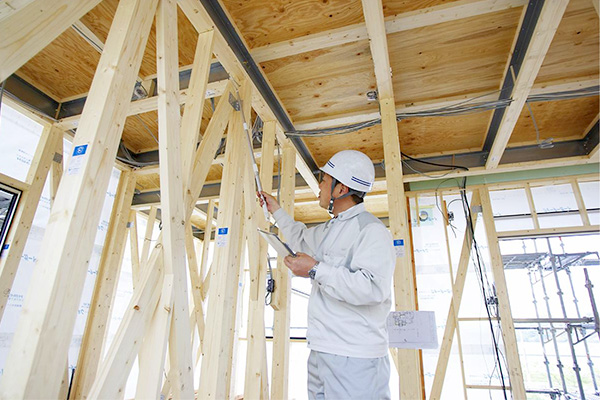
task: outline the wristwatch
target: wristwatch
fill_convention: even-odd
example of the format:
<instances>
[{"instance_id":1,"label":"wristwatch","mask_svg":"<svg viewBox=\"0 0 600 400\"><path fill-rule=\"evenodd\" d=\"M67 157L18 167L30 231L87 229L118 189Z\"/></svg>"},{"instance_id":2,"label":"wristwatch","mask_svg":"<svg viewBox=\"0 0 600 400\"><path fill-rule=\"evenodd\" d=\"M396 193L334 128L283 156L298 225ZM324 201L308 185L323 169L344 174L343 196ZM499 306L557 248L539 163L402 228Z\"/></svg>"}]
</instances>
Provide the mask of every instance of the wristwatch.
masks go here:
<instances>
[{"instance_id":1,"label":"wristwatch","mask_svg":"<svg viewBox=\"0 0 600 400\"><path fill-rule=\"evenodd\" d=\"M309 270L308 275L310 279L314 280L317 272L318 267L320 263L318 260L317 263Z\"/></svg>"}]
</instances>

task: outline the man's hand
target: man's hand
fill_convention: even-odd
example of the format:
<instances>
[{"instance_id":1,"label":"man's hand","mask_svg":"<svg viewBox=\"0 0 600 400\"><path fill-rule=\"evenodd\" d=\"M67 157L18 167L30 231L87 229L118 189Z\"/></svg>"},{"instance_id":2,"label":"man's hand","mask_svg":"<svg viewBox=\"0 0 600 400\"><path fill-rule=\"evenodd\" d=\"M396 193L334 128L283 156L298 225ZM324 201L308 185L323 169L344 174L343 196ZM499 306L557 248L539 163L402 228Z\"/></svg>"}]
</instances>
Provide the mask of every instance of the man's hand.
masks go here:
<instances>
[{"instance_id":1,"label":"man's hand","mask_svg":"<svg viewBox=\"0 0 600 400\"><path fill-rule=\"evenodd\" d=\"M290 269L295 276L308 277L308 273L314 266L317 262L314 258L304 253L298 252L295 257L289 256L285 256L284 261L285 265Z\"/></svg>"},{"instance_id":2,"label":"man's hand","mask_svg":"<svg viewBox=\"0 0 600 400\"><path fill-rule=\"evenodd\" d=\"M263 191L264 192L257 192L257 196L259 200L260 204L261 208L266 199L266 202L268 211L272 214L281 208L279 204L276 199L267 193Z\"/></svg>"}]
</instances>

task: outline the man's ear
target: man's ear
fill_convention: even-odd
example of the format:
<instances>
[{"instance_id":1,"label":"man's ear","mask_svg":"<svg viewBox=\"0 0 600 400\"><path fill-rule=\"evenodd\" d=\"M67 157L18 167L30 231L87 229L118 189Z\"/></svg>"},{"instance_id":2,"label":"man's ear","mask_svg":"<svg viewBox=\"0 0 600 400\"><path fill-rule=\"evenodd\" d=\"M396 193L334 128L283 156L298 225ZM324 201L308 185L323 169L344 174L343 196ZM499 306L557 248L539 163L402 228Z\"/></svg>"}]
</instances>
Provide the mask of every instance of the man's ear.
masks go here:
<instances>
[{"instance_id":1,"label":"man's ear","mask_svg":"<svg viewBox=\"0 0 600 400\"><path fill-rule=\"evenodd\" d=\"M340 183L341 187L340 188L340 196L343 195L344 195L349 192L349 188L345 185Z\"/></svg>"}]
</instances>

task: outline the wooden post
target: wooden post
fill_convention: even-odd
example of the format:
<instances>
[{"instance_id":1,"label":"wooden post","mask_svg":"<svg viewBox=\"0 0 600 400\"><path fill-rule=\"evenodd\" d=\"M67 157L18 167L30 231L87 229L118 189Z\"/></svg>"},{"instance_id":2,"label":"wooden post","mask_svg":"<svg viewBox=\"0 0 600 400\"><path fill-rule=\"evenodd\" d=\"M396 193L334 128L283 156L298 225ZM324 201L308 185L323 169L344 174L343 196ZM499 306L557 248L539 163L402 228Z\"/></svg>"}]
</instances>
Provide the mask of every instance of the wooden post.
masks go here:
<instances>
[{"instance_id":1,"label":"wooden post","mask_svg":"<svg viewBox=\"0 0 600 400\"><path fill-rule=\"evenodd\" d=\"M535 206L532 193L530 184L527 182L525 185L525 189L526 195L532 218L534 229L540 229L539 220Z\"/></svg>"},{"instance_id":2,"label":"wooden post","mask_svg":"<svg viewBox=\"0 0 600 400\"><path fill-rule=\"evenodd\" d=\"M498 241L498 237L494 223L492 207L488 189L484 186L480 191L481 197L482 211L491 259L492 269L498 302L498 309L507 362L512 394L514 399L526 399L526 394L517 344L513 320L511 311L502 258Z\"/></svg>"},{"instance_id":3,"label":"wooden post","mask_svg":"<svg viewBox=\"0 0 600 400\"><path fill-rule=\"evenodd\" d=\"M275 291L273 295L273 306L276 310L274 315L273 350L272 378L271 399L288 399L289 346L290 303L291 297L291 273L283 262L283 258L278 257L276 276ZM281 184L281 206L292 218L294 214L295 168L296 152L291 143L287 143L283 145Z\"/></svg>"},{"instance_id":4,"label":"wooden post","mask_svg":"<svg viewBox=\"0 0 600 400\"><path fill-rule=\"evenodd\" d=\"M26 178L29 189L23 192L7 237L6 242L9 246L8 250L3 252L0 262L0 320L2 317L11 289L31 227L54 155L57 144L60 138L62 145L62 132L47 126L43 131Z\"/></svg>"},{"instance_id":5,"label":"wooden post","mask_svg":"<svg viewBox=\"0 0 600 400\"><path fill-rule=\"evenodd\" d=\"M248 399L260 399L263 392L261 387L268 370L262 368L266 363L266 348L264 318L264 311L265 307L264 300L266 281L268 246L264 240L259 240L256 230L252 229L252 232L248 229L250 281L250 294L248 314L248 336L244 397ZM273 170L276 121L264 121L261 156L261 167L260 176L263 190L269 193L272 191L273 179ZM257 220L257 226L263 230L268 230L269 223L263 216L262 210L258 205L254 204L253 212ZM247 171L246 174L252 175L251 171ZM247 203L247 208L252 205ZM252 247L257 252L252 252Z\"/></svg>"},{"instance_id":6,"label":"wooden post","mask_svg":"<svg viewBox=\"0 0 600 400\"><path fill-rule=\"evenodd\" d=\"M110 319L114 299L117 289L127 232L127 223L136 180L135 175L131 172L122 172L114 201L108 230L103 248L91 302L90 311L87 319L71 393L72 398L86 398L96 376Z\"/></svg>"},{"instance_id":7,"label":"wooden post","mask_svg":"<svg viewBox=\"0 0 600 400\"><path fill-rule=\"evenodd\" d=\"M231 360L232 349L230 344L234 326L231 313L235 314L235 294L231 292L231 282L235 280L233 289L237 290L237 281L236 277L239 273L239 264L236 259L241 226L241 203L242 195L241 169L244 164L244 151L245 141L241 113L233 112L229 126L228 137L219 203L219 210L217 220L217 235L215 253L211 275L210 300L208 305L206 325L213 328L206 331L204 341L204 356L202 360L199 392L198 397L206 399L218 399L225 398L230 386ZM240 91L242 103L242 112L246 113L246 120L249 120L250 102L250 85L243 81ZM231 107L226 98L218 104Z\"/></svg>"},{"instance_id":8,"label":"wooden post","mask_svg":"<svg viewBox=\"0 0 600 400\"><path fill-rule=\"evenodd\" d=\"M573 193L575 197L580 215L584 226L590 226L590 222L586 207L581 192L579 185L576 179L572 179L571 182Z\"/></svg>"},{"instance_id":9,"label":"wooden post","mask_svg":"<svg viewBox=\"0 0 600 400\"><path fill-rule=\"evenodd\" d=\"M430 395L430 399L440 399L453 341L455 329L458 335L458 316L467 275L468 267L471 256L473 237L467 226L464 238L462 248L460 255L456 278L453 284L452 298L450 302L443 339L441 343L432 389ZM478 217L478 213L475 209L479 207L481 203L478 191L474 191L470 204L473 228L474 233Z\"/></svg>"},{"instance_id":10,"label":"wooden post","mask_svg":"<svg viewBox=\"0 0 600 400\"><path fill-rule=\"evenodd\" d=\"M193 326L191 330L192 338L194 337L194 326L197 327L198 334L199 336L200 348L202 348L205 326L203 307L203 303L201 291L202 287L202 281L199 275L198 266L191 224L187 222L185 241L188 264L188 270L191 282L192 298L194 307L192 315Z\"/></svg>"},{"instance_id":11,"label":"wooden post","mask_svg":"<svg viewBox=\"0 0 600 400\"><path fill-rule=\"evenodd\" d=\"M374 68L380 101L379 103L381 116L386 178L387 183L390 230L394 240L402 240L405 251L403 256L397 258L394 276L395 310L416 310L416 290L413 278L414 274L406 202L404 191L401 155L395 107L394 95L382 4L382 0L362 0L362 6L374 64ZM421 359L418 350L398 349L398 362L399 370L404 371L400 375L400 398L415 399L423 399Z\"/></svg>"},{"instance_id":12,"label":"wooden post","mask_svg":"<svg viewBox=\"0 0 600 400\"><path fill-rule=\"evenodd\" d=\"M165 282L163 296L156 311L151 325L150 338L145 340L140 357L144 356L144 362L140 363L143 373L138 381L138 397L158 398L160 392L165 352L169 341L169 357L173 375L172 389L175 398L194 398L192 357L189 336L190 331L185 256L185 223L186 219L184 210L181 153L178 71L177 10L176 0L160 0L156 17L157 51L159 150L161 185L161 211L163 226L163 236L162 240L165 274ZM171 291L166 284L169 280L173 281ZM148 385L148 381L156 384Z\"/></svg>"},{"instance_id":13,"label":"wooden post","mask_svg":"<svg viewBox=\"0 0 600 400\"><path fill-rule=\"evenodd\" d=\"M38 263L32 277L30 286L8 358L5 373L0 383L0 398L57 398L63 371L64 355L68 349L86 274L102 203L104 199L100 194L106 190L117 151L136 74L139 68L155 10L156 1L124 0L119 3L103 54L100 59L84 109L74 144L74 155L62 179L45 233Z\"/></svg>"},{"instance_id":14,"label":"wooden post","mask_svg":"<svg viewBox=\"0 0 600 400\"><path fill-rule=\"evenodd\" d=\"M214 217L214 211L215 205L214 200L210 199L208 204L207 217L207 221L204 234L204 239L202 249L201 259L200 266L200 278L203 284L206 277L207 269L209 247L211 242L212 228L213 221ZM204 295L203 298L204 301Z\"/></svg>"}]
</instances>

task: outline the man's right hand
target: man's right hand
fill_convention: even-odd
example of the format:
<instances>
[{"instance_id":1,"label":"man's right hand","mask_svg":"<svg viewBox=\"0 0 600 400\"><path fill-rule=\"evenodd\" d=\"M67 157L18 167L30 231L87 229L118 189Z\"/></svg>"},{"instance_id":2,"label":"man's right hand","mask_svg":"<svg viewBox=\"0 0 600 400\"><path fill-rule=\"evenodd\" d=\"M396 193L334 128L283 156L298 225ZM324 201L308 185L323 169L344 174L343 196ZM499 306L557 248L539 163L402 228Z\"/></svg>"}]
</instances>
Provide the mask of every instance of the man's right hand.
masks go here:
<instances>
[{"instance_id":1,"label":"man's right hand","mask_svg":"<svg viewBox=\"0 0 600 400\"><path fill-rule=\"evenodd\" d=\"M264 202L266 201L268 211L272 214L281 208L279 204L276 199L267 193L263 191L264 192L257 192L257 196L259 200L260 204L261 208L262 207Z\"/></svg>"}]
</instances>

